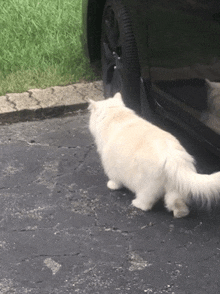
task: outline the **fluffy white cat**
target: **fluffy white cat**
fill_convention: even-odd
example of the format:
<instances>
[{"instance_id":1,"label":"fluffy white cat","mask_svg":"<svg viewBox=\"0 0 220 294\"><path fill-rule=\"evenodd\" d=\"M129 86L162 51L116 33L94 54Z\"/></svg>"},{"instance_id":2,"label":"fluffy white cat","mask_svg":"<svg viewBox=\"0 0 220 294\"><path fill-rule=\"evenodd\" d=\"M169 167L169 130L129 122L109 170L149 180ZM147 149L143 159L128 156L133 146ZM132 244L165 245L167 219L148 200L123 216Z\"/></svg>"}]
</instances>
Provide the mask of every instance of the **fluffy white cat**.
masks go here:
<instances>
[{"instance_id":1,"label":"fluffy white cat","mask_svg":"<svg viewBox=\"0 0 220 294\"><path fill-rule=\"evenodd\" d=\"M136 197L132 202L134 206L143 210L150 210L153 206L160 198L164 197L165 206L169 211L173 211L174 217L179 218L188 215L189 211L187 204L191 195L196 198L200 198L209 203L213 200L218 199L220 195L220 171L211 175L203 175L197 173L194 165L194 160L181 145L177 139L169 133L157 127L136 115L133 111L125 106L119 92L112 98L97 102L90 100L89 110L91 111L90 122L89 128L95 140L105 172L109 179L107 185L109 189L118 189L125 187L135 193Z\"/></svg>"}]
</instances>

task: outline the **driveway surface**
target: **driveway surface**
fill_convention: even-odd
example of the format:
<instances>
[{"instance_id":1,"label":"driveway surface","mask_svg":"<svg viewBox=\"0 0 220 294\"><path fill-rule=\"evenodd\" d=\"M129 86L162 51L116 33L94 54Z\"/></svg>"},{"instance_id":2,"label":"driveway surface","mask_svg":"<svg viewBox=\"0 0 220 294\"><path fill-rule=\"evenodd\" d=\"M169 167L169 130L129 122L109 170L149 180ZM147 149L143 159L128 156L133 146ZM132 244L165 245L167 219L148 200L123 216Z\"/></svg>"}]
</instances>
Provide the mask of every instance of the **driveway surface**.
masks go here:
<instances>
[{"instance_id":1,"label":"driveway surface","mask_svg":"<svg viewBox=\"0 0 220 294\"><path fill-rule=\"evenodd\" d=\"M172 215L165 210L162 204L158 204L151 212L146 213L130 206L133 194L126 190L110 192L106 186L106 179L91 136L88 130L88 113L79 111L71 116L0 126L0 293L63 294L69 293L92 294L127 294L152 293L193 294L215 294L220 292L220 227L219 206L210 211L196 209L194 203L190 215L184 219L173 219ZM190 152L197 157L199 170L211 172L219 168L219 162L193 142L183 136L182 138Z\"/></svg>"}]
</instances>

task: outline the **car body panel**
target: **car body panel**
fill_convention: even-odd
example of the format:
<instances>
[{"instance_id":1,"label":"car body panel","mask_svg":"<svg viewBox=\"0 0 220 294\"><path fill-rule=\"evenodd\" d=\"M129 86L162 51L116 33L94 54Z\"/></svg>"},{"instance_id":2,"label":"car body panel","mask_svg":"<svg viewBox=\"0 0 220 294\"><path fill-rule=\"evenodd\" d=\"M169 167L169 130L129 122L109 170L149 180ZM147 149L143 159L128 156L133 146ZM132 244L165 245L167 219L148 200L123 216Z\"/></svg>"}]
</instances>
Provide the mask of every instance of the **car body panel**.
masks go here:
<instances>
[{"instance_id":1,"label":"car body panel","mask_svg":"<svg viewBox=\"0 0 220 294\"><path fill-rule=\"evenodd\" d=\"M204 142L206 146L220 156L220 128L210 122L210 107L207 94L207 86L205 79L212 81L220 81L220 0L214 0L207 1L199 0L192 1L186 0L139 0L135 1L131 0L121 0L126 6L130 14L134 36L137 44L139 60L141 72L141 79L145 88L145 95L142 99L142 105L146 101L153 111L163 114L166 117L176 122L183 127L188 129L198 137L200 141ZM100 59L99 47L101 32L101 23L102 13L105 1L97 0L85 0L83 3L84 19L83 23L85 28L87 26L87 44L90 60ZM214 120L220 125L220 113L215 112Z\"/></svg>"}]
</instances>

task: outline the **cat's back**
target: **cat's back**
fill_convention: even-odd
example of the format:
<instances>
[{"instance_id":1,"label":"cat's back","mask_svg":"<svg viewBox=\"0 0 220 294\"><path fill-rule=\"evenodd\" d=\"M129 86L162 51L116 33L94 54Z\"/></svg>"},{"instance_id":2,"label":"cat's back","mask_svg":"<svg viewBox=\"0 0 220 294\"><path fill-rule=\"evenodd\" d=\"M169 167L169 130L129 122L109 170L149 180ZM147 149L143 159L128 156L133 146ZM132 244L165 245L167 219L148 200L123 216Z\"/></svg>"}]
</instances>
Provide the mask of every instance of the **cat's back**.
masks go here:
<instances>
[{"instance_id":1,"label":"cat's back","mask_svg":"<svg viewBox=\"0 0 220 294\"><path fill-rule=\"evenodd\" d=\"M175 137L163 130L143 119L135 114L131 111L127 111L127 109L123 110L113 113L109 119L109 131L107 135L109 148L117 150L117 152L122 152L126 151L131 154L133 153L146 154L146 152L156 155L156 153L159 153L167 148L168 142L174 144L179 144Z\"/></svg>"}]
</instances>

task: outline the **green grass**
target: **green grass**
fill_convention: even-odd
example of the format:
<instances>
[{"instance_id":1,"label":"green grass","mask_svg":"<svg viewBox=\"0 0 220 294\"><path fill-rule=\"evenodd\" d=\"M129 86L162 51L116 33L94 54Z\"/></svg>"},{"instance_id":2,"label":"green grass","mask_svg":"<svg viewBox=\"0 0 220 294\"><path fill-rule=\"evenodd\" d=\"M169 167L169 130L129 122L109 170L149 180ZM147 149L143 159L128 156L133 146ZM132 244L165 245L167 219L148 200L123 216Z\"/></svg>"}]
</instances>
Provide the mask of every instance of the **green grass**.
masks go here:
<instances>
[{"instance_id":1,"label":"green grass","mask_svg":"<svg viewBox=\"0 0 220 294\"><path fill-rule=\"evenodd\" d=\"M84 54L81 44L82 25L81 0L0 0L0 95L12 92L22 92L32 88L43 88L58 85L65 85L83 80L94 80L96 77L91 68Z\"/></svg>"}]
</instances>

